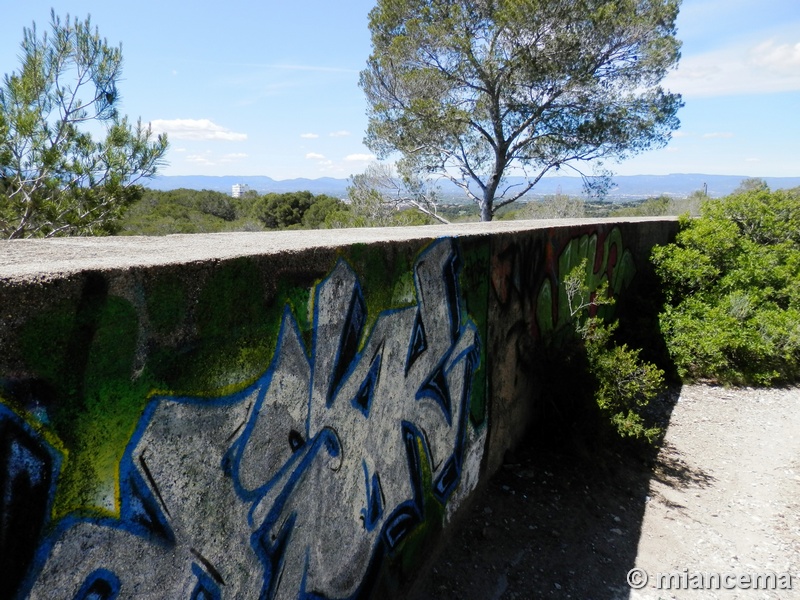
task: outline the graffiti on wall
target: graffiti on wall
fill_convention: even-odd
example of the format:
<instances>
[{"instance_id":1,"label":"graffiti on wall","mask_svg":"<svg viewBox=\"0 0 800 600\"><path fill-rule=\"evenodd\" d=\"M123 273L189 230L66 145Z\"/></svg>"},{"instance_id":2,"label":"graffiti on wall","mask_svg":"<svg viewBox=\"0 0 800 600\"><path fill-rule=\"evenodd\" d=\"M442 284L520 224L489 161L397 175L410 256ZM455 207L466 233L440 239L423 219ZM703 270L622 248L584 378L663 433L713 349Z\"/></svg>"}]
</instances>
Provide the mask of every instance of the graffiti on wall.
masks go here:
<instances>
[{"instance_id":1,"label":"graffiti on wall","mask_svg":"<svg viewBox=\"0 0 800 600\"><path fill-rule=\"evenodd\" d=\"M47 517L51 509L52 493L60 466L60 454L44 441L31 425L0 403L0 518L0 553L3 569L0 579L0 598L10 598L19 585L27 567L34 555L38 541L43 532Z\"/></svg>"},{"instance_id":2,"label":"graffiti on wall","mask_svg":"<svg viewBox=\"0 0 800 600\"><path fill-rule=\"evenodd\" d=\"M430 498L445 506L466 477L465 456L469 426L471 386L480 360L479 331L464 309L459 284L459 255L453 240L437 241L418 256L413 268L415 302L369 319L359 278L347 262L341 259L313 291L311 339L305 338L290 305L284 309L274 353L267 370L245 388L222 395L156 395L147 403L119 463L119 516L104 517L72 514L54 524L52 532L38 547L20 593L31 597L102 598L141 597L199 598L351 598L361 592L384 555L391 555L427 517L425 508ZM48 515L55 491L60 453L6 409L0 413L0 426L13 422L19 441L3 447L5 487L40 499L40 515Z\"/></svg>"},{"instance_id":3,"label":"graffiti on wall","mask_svg":"<svg viewBox=\"0 0 800 600\"><path fill-rule=\"evenodd\" d=\"M608 281L608 288L616 295L625 289L635 275L635 265L630 251L623 246L622 232L619 227L596 224L580 229L564 228L542 231L542 235L508 236L500 239L492 253L490 277L493 301L492 314L493 331L487 342L495 401L500 397L509 399L510 410L496 412L490 425L494 439L515 439L522 435L557 435L553 425L567 416L580 414L586 408L579 402L584 394L579 370L565 371L564 353L576 348L569 323L569 307L565 297L563 281L573 268L586 260L585 282L589 291L594 293L603 282ZM488 462L490 467L502 464L503 454L492 445ZM515 402L516 398L525 398L528 402ZM600 313L601 318L612 315Z\"/></svg>"},{"instance_id":4,"label":"graffiti on wall","mask_svg":"<svg viewBox=\"0 0 800 600\"><path fill-rule=\"evenodd\" d=\"M592 293L607 282L609 294L616 296L629 285L636 271L632 255L622 244L622 235L619 227L615 227L600 237L599 233L586 234L569 240L558 255L557 268L550 270L549 276L544 279L538 291L536 310L536 320L540 334L552 333L565 325L572 318L569 311L565 285L559 285L571 271L586 261L585 281L589 292Z\"/></svg>"},{"instance_id":5,"label":"graffiti on wall","mask_svg":"<svg viewBox=\"0 0 800 600\"><path fill-rule=\"evenodd\" d=\"M546 238L532 238L520 242L516 240L497 252L493 258L491 273L492 286L501 310L517 310L525 323L525 331L534 339L557 331L570 321L569 311L565 288L561 284L566 276L585 260L586 264L585 282L591 294L607 281L609 293L617 296L630 284L636 272L632 254L623 244L621 229L615 226L607 230L602 228L565 239L561 236L551 235Z\"/></svg>"}]
</instances>

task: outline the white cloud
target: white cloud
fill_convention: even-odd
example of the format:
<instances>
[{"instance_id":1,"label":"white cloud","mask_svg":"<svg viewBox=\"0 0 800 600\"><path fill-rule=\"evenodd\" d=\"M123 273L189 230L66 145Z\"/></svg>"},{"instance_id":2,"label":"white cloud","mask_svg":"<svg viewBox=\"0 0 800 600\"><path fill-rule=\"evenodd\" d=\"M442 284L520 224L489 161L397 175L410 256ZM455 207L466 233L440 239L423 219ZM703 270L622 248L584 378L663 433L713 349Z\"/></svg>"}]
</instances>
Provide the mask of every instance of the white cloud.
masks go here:
<instances>
[{"instance_id":1,"label":"white cloud","mask_svg":"<svg viewBox=\"0 0 800 600\"><path fill-rule=\"evenodd\" d=\"M664 82L666 88L689 97L709 97L748 94L774 93L800 90L800 42L785 42L771 38L754 43L740 43L701 54L683 57L677 70L669 74Z\"/></svg>"},{"instance_id":2,"label":"white cloud","mask_svg":"<svg viewBox=\"0 0 800 600\"><path fill-rule=\"evenodd\" d=\"M376 160L375 156L371 154L351 154L346 156L344 160L353 162L358 161L363 161L367 162Z\"/></svg>"},{"instance_id":3,"label":"white cloud","mask_svg":"<svg viewBox=\"0 0 800 600\"><path fill-rule=\"evenodd\" d=\"M711 139L716 139L723 138L725 139L734 137L734 134L730 132L713 132L709 133L703 134L702 138Z\"/></svg>"},{"instance_id":4,"label":"white cloud","mask_svg":"<svg viewBox=\"0 0 800 600\"><path fill-rule=\"evenodd\" d=\"M787 43L778 45L772 40L768 40L754 48L752 54L752 62L757 65L770 69L782 71L787 71L797 69L800 65L800 43L792 44Z\"/></svg>"},{"instance_id":5,"label":"white cloud","mask_svg":"<svg viewBox=\"0 0 800 600\"><path fill-rule=\"evenodd\" d=\"M189 155L186 157L186 161L189 162L205 166L212 166L216 163L210 159L210 151L203 154L199 154Z\"/></svg>"},{"instance_id":6,"label":"white cloud","mask_svg":"<svg viewBox=\"0 0 800 600\"><path fill-rule=\"evenodd\" d=\"M351 135L350 131L344 130L340 130L338 131L332 132L328 135L331 137L346 137Z\"/></svg>"},{"instance_id":7,"label":"white cloud","mask_svg":"<svg viewBox=\"0 0 800 600\"><path fill-rule=\"evenodd\" d=\"M304 133L300 135L301 138L308 139L315 139L319 137L319 135L314 133Z\"/></svg>"},{"instance_id":8,"label":"white cloud","mask_svg":"<svg viewBox=\"0 0 800 600\"><path fill-rule=\"evenodd\" d=\"M325 156L321 154L313 152L310 152L305 155L306 160L307 159L321 159L319 160L325 159Z\"/></svg>"},{"instance_id":9,"label":"white cloud","mask_svg":"<svg viewBox=\"0 0 800 600\"><path fill-rule=\"evenodd\" d=\"M218 125L207 119L182 119L164 120L158 119L150 123L154 134L167 133L170 138L174 139L198 141L218 140L231 141L243 141L247 139L247 134L234 132L228 129Z\"/></svg>"},{"instance_id":10,"label":"white cloud","mask_svg":"<svg viewBox=\"0 0 800 600\"><path fill-rule=\"evenodd\" d=\"M222 162L234 162L240 159L247 158L249 154L243 153L231 153L223 156L220 160Z\"/></svg>"}]
</instances>

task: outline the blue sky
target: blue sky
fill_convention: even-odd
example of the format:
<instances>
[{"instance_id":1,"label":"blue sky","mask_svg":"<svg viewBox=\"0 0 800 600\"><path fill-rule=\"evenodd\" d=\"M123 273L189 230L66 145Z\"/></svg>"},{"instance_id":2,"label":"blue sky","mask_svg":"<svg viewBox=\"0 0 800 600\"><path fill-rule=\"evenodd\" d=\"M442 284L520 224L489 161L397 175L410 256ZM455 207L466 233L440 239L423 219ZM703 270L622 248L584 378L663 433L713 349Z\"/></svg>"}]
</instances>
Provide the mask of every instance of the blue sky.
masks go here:
<instances>
[{"instance_id":1,"label":"blue sky","mask_svg":"<svg viewBox=\"0 0 800 600\"><path fill-rule=\"evenodd\" d=\"M77 0L70 2L28 0L6 3L0 23L0 74L17 70L22 29L35 21L40 30L48 28L51 5L58 14L84 17L89 13L102 36L123 46L122 112L169 133L171 145L164 175L267 175L276 179L332 177L345 178L362 171L372 157L362 141L366 127L366 104L357 79L370 51L367 15L375 0L240 1L183 3L169 0L128 2ZM680 67L666 79L666 87L684 95L685 106L679 114L683 125L666 148L646 153L610 167L619 174L701 173L752 176L800 176L800 4L795 0L684 0L678 22L683 48Z\"/></svg>"}]
</instances>

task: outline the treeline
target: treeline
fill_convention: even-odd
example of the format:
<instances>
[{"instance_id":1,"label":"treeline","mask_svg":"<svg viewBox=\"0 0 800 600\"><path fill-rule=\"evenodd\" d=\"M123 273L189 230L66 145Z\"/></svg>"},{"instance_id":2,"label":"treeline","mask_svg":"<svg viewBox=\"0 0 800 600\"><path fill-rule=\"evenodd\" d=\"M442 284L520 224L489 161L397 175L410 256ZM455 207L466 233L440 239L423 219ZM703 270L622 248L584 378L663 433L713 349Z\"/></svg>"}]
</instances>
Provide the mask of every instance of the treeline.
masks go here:
<instances>
[{"instance_id":1,"label":"treeline","mask_svg":"<svg viewBox=\"0 0 800 600\"><path fill-rule=\"evenodd\" d=\"M708 198L699 190L684 198L679 198L663 195L656 197L620 202L589 200L563 194L554 194L514 206L498 215L498 219L541 219L650 216L677 216L682 214L699 215L701 205Z\"/></svg>"},{"instance_id":2,"label":"treeline","mask_svg":"<svg viewBox=\"0 0 800 600\"><path fill-rule=\"evenodd\" d=\"M119 235L165 235L173 233L206 233L232 231L268 231L292 229L308 229L435 224L434 220L411 208L400 209L390 203L352 203L324 194L315 195L308 191L259 194L252 191L237 199L224 193L208 190L177 189L169 191L146 190L142 198L129 209L121 221L118 231ZM687 198L660 197L621 203L586 200L582 198L557 194L503 208L495 215L498 220L630 216L697 215L705 197L699 191ZM468 222L481 220L478 208L474 203L440 204L438 213L451 222Z\"/></svg>"},{"instance_id":3,"label":"treeline","mask_svg":"<svg viewBox=\"0 0 800 600\"><path fill-rule=\"evenodd\" d=\"M308 191L260 194L251 190L238 199L220 191L178 189L169 191L145 190L143 196L125 214L117 230L120 235L164 235L174 233L205 233L231 231L256 231L435 224L435 220L410 207L388 201L379 194L369 195L346 201L324 194L315 195ZM702 207L709 199L701 190L683 198L663 196L625 202L591 200L562 194L555 194L503 207L495 214L498 220L687 215L695 217L700 215ZM480 220L479 208L473 203L439 203L438 214L450 222L467 222ZM744 179L733 195L770 190L762 179Z\"/></svg>"},{"instance_id":4,"label":"treeline","mask_svg":"<svg viewBox=\"0 0 800 600\"><path fill-rule=\"evenodd\" d=\"M307 191L260 194L251 191L239 198L233 198L225 193L208 190L177 189L168 191L146 190L142 198L129 209L122 220L118 231L119 235L165 235L175 233L206 233L232 231L257 231L354 227L381 225L402 225L429 224L428 218L412 210L393 210L378 223L368 214L337 198L323 194L315 195Z\"/></svg>"}]
</instances>

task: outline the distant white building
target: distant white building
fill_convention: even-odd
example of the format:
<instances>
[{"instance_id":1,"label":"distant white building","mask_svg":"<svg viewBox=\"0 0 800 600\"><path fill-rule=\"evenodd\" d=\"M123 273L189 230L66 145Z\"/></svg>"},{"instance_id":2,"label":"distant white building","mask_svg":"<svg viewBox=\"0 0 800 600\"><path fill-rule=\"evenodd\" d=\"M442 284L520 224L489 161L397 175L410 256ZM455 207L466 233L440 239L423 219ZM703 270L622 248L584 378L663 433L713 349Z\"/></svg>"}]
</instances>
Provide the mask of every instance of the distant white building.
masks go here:
<instances>
[{"instance_id":1,"label":"distant white building","mask_svg":"<svg viewBox=\"0 0 800 600\"><path fill-rule=\"evenodd\" d=\"M231 194L233 198L238 198L242 196L249 190L249 186L245 184L233 184Z\"/></svg>"}]
</instances>

